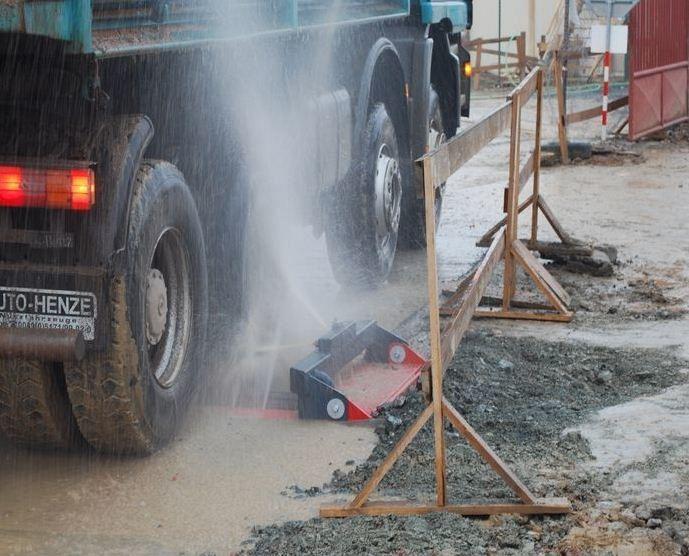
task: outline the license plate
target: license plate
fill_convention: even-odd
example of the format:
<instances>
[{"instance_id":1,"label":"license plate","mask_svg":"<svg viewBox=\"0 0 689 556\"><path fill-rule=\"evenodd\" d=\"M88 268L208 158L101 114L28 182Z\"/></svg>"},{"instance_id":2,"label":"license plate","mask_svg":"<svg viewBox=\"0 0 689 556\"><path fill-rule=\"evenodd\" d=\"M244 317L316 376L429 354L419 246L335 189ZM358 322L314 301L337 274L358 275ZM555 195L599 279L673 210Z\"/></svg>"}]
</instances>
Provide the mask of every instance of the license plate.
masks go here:
<instances>
[{"instance_id":1,"label":"license plate","mask_svg":"<svg viewBox=\"0 0 689 556\"><path fill-rule=\"evenodd\" d=\"M22 328L78 330L82 332L85 340L94 340L96 311L96 299L94 294L87 292L0 287L0 326Z\"/></svg>"}]
</instances>

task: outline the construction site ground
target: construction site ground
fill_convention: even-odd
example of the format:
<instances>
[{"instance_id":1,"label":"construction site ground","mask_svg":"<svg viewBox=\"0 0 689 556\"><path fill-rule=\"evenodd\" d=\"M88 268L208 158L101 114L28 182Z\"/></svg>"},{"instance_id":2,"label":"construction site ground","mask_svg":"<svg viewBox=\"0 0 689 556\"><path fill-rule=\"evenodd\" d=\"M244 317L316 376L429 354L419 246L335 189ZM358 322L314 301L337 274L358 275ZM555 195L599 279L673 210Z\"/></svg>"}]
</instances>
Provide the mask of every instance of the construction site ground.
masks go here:
<instances>
[{"instance_id":1,"label":"construction site ground","mask_svg":"<svg viewBox=\"0 0 689 556\"><path fill-rule=\"evenodd\" d=\"M197 408L182 435L168 448L148 459L115 459L91 454L31 452L0 443L0 551L9 554L225 554L237 551L260 554L456 554L556 552L615 554L689 554L689 261L689 142L681 131L633 145L620 140L593 159L543 168L541 191L568 231L577 238L617 247L620 257L611 277L597 277L554 266L550 269L572 295L575 318L571 324L475 321L445 378L445 394L538 496L566 496L572 501L573 513L563 517L493 517L487 520L439 513L420 517L363 517L327 520L316 518L320 505L352 496L422 408L420 396L411 395L374 422L360 425L263 419L236 414L217 392ZM501 215L509 141L498 138L449 181L438 242L441 287L450 290L484 253L474 243ZM307 275L317 304L341 308L322 315L323 320L372 317L403 334L422 352L427 349L425 254L402 252L388 286L368 293L341 291L328 272L323 241L313 240ZM503 483L448 429L448 493L451 500L511 496ZM433 437L430 429L422 432L379 488L383 495L421 500L434 495ZM485 94L474 98L472 121L502 102L499 94ZM556 138L551 99L546 99L546 138ZM576 136L595 138L598 129L593 121L578 128ZM589 107L597 98L573 98L573 106ZM544 222L543 239L555 239ZM525 145L533 137L530 126L524 133Z\"/></svg>"}]
</instances>

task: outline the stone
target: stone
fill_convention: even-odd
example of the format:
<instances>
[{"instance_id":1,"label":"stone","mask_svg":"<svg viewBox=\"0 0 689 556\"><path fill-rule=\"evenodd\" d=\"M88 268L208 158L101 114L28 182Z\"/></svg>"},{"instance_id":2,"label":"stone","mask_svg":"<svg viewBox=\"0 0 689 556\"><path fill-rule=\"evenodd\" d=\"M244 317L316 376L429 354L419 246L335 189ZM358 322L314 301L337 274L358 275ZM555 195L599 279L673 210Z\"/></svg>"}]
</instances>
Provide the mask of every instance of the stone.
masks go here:
<instances>
[{"instance_id":1,"label":"stone","mask_svg":"<svg viewBox=\"0 0 689 556\"><path fill-rule=\"evenodd\" d=\"M635 513L636 517L644 522L648 521L652 516L650 509L644 506L640 506L636 509Z\"/></svg>"},{"instance_id":2,"label":"stone","mask_svg":"<svg viewBox=\"0 0 689 556\"><path fill-rule=\"evenodd\" d=\"M503 370L510 370L514 369L514 363L510 361L505 359L501 359L498 363L498 366Z\"/></svg>"},{"instance_id":3,"label":"stone","mask_svg":"<svg viewBox=\"0 0 689 556\"><path fill-rule=\"evenodd\" d=\"M634 512L629 509L624 509L620 514L620 520L632 527L638 527L642 526L646 523L637 516Z\"/></svg>"},{"instance_id":4,"label":"stone","mask_svg":"<svg viewBox=\"0 0 689 556\"><path fill-rule=\"evenodd\" d=\"M596 382L600 384L605 384L609 383L612 379L613 377L613 373L608 370L604 370L604 371L599 372L596 377Z\"/></svg>"},{"instance_id":5,"label":"stone","mask_svg":"<svg viewBox=\"0 0 689 556\"><path fill-rule=\"evenodd\" d=\"M400 427L403 423L402 419L393 415L387 415L386 418L387 422L394 428L396 428Z\"/></svg>"}]
</instances>

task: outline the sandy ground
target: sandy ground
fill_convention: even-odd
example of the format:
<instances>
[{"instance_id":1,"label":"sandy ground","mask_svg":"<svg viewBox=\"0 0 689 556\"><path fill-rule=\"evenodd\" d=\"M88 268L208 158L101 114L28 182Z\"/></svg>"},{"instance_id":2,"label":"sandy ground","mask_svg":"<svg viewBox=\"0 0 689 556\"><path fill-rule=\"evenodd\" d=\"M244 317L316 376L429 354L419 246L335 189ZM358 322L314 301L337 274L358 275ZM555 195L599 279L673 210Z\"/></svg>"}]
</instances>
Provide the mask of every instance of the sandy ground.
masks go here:
<instances>
[{"instance_id":1,"label":"sandy ground","mask_svg":"<svg viewBox=\"0 0 689 556\"><path fill-rule=\"evenodd\" d=\"M329 482L335 470L350 470L367 460L378 440L372 425L352 427L334 424L240 418L228 410L221 393L199 409L175 444L148 460L102 458L83 454L35 454L0 443L0 554L93 554L227 553L239 548L254 526L313 517L330 496L295 496L291 486L309 487ZM502 336L532 336L567 342L578 341L609 347L673 348L673 355L689 357L686 319L662 317L661 311L686 308L689 274L689 226L685 216L689 201L687 144L645 143L638 158L543 169L542 191L565 225L577 237L616 245L622 262L614 277L603 281L564 276L563 282L576 288L577 318L572 325L541 325L518 323L479 323L475 330L498 330ZM635 506L653 499L687 495L676 485L686 483L689 458L687 387L682 384L591 413L574 427L588 443L594 458L576 465L614 478L596 500ZM482 255L474 241L500 217L502 189L506 180L507 141L503 137L495 141L450 181L438 243L441 282L449 287ZM323 241L313 239L302 262L310 304L320 309L311 326L315 335L334 318L374 318L393 328L424 304L425 294L425 261L421 253L401 253L389 284L375 292L354 295L340 290L327 269ZM596 300L601 307L638 305L636 314L597 312ZM474 119L500 102L499 97L475 101ZM656 459L662 454L665 467L632 464ZM584 519L579 537L590 540L591 528ZM480 525L462 522L458 535ZM607 543L616 549L620 539ZM551 125L546 136L554 137Z\"/></svg>"}]
</instances>

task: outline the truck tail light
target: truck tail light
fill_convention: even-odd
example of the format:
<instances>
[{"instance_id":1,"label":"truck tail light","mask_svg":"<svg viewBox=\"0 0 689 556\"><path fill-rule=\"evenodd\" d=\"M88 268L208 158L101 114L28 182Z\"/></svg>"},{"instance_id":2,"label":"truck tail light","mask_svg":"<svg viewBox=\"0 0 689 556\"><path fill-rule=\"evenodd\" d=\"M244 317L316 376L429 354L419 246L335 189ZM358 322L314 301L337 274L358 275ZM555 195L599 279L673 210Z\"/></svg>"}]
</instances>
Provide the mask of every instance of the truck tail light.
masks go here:
<instances>
[{"instance_id":1,"label":"truck tail light","mask_svg":"<svg viewBox=\"0 0 689 556\"><path fill-rule=\"evenodd\" d=\"M9 207L41 207L55 209L63 209L77 211L89 211L95 202L95 176L93 170L86 168L48 169L27 168L16 166L0 166L0 206Z\"/></svg>"},{"instance_id":2,"label":"truck tail light","mask_svg":"<svg viewBox=\"0 0 689 556\"><path fill-rule=\"evenodd\" d=\"M463 72L465 77L471 77L473 72L473 68L472 67L471 62L465 62L463 65Z\"/></svg>"}]
</instances>

